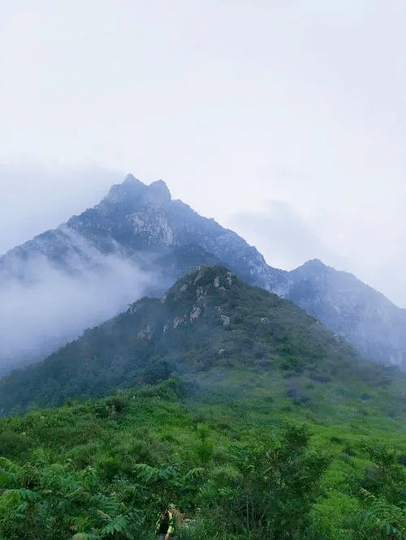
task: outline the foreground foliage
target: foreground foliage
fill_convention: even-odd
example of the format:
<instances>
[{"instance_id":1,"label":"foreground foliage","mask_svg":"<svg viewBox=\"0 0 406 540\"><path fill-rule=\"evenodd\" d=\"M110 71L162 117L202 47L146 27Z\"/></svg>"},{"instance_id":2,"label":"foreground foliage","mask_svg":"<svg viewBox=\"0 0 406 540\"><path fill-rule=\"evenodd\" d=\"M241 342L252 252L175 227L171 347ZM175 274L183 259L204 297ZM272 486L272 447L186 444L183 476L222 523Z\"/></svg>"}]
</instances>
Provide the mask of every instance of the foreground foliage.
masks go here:
<instances>
[{"instance_id":1,"label":"foreground foliage","mask_svg":"<svg viewBox=\"0 0 406 540\"><path fill-rule=\"evenodd\" d=\"M240 539L373 539L406 538L404 448L406 437L387 432L386 436L393 444L382 445L362 431L362 423L332 428L325 423L305 421L300 411L284 412L260 411L260 403L252 392L250 409L237 395L230 404L225 393L221 404L206 403L188 399L179 380L168 380L163 383L84 402L71 402L62 408L32 411L23 418L9 417L0 422L0 536L1 540L106 539L152 539L161 506L173 503L187 518L177 532L179 540Z\"/></svg>"},{"instance_id":2,"label":"foreground foliage","mask_svg":"<svg viewBox=\"0 0 406 540\"><path fill-rule=\"evenodd\" d=\"M393 370L358 358L350 347L294 305L240 281L224 267L205 267L179 281L162 299L144 299L130 306L127 312L91 330L44 361L0 381L0 487L0 540L154 539L157 518L162 508L173 503L186 518L177 531L178 540L318 540L406 538L406 475L406 412L405 377ZM45 410L38 407L63 405L59 408ZM106 397L113 388L122 389Z\"/></svg>"}]
</instances>

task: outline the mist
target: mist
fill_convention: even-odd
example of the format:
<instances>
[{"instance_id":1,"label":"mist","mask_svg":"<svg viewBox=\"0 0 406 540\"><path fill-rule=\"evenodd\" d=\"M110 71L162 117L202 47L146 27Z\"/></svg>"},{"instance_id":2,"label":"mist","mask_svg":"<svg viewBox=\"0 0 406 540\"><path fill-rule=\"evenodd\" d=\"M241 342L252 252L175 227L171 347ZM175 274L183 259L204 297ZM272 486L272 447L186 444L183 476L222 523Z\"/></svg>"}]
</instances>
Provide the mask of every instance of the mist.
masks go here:
<instances>
[{"instance_id":1,"label":"mist","mask_svg":"<svg viewBox=\"0 0 406 540\"><path fill-rule=\"evenodd\" d=\"M330 261L333 255L331 248L322 241L315 231L308 226L303 218L286 202L274 200L267 203L266 212L247 212L234 215L229 221L229 226L241 235L250 243L258 247L270 266L287 270L291 270L301 265L306 261L314 258Z\"/></svg>"},{"instance_id":2,"label":"mist","mask_svg":"<svg viewBox=\"0 0 406 540\"><path fill-rule=\"evenodd\" d=\"M105 255L92 248L90 258L86 261L71 260L71 269L58 268L44 255L30 257L27 261L13 260L13 268L18 278L9 276L0 282L0 376L14 368L31 363L48 354L65 343L76 338L87 328L98 324L112 317L143 296L160 280L160 276L144 268L136 261L125 260L118 254Z\"/></svg>"},{"instance_id":3,"label":"mist","mask_svg":"<svg viewBox=\"0 0 406 540\"><path fill-rule=\"evenodd\" d=\"M1 187L0 208L0 255L30 239L46 230L55 228L75 214L81 213L85 208L93 206L98 203L112 185L122 181L125 174L114 169L110 170L97 165L70 167L56 163L46 164L31 160L19 159L13 162L0 163L0 183Z\"/></svg>"},{"instance_id":4,"label":"mist","mask_svg":"<svg viewBox=\"0 0 406 540\"><path fill-rule=\"evenodd\" d=\"M294 202L282 199L265 201L263 211L249 211L236 213L226 221L226 226L234 230L260 251L270 266L290 271L313 259L320 259L327 265L353 274L362 281L383 294L398 307L406 308L406 277L404 272L406 247L404 229L399 213L393 206L402 202L391 195L393 205L386 203L382 195L382 209L372 205L367 192L364 197L367 213L373 207L375 211L375 220L370 220L359 205L350 198L345 206L341 204L334 205L323 200L323 204L312 203L311 194L307 196L306 189L298 190L298 198L306 202L307 206L302 208Z\"/></svg>"}]
</instances>

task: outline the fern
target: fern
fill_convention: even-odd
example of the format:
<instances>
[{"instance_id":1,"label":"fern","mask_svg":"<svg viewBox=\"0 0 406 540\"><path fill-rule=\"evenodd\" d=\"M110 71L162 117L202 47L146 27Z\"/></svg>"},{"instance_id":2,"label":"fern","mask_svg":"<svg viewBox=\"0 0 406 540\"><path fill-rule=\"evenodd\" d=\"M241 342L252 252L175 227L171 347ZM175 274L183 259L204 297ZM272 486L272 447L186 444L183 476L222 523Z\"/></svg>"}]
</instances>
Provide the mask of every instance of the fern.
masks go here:
<instances>
[{"instance_id":1,"label":"fern","mask_svg":"<svg viewBox=\"0 0 406 540\"><path fill-rule=\"evenodd\" d=\"M107 535L114 534L115 532L119 532L119 533L124 531L127 525L127 522L124 516L120 515L115 518L110 520L110 521L101 531L102 536Z\"/></svg>"},{"instance_id":2,"label":"fern","mask_svg":"<svg viewBox=\"0 0 406 540\"><path fill-rule=\"evenodd\" d=\"M15 473L3 470L0 469L0 486L9 486L13 485L14 486L16 482L18 477Z\"/></svg>"},{"instance_id":3,"label":"fern","mask_svg":"<svg viewBox=\"0 0 406 540\"><path fill-rule=\"evenodd\" d=\"M134 466L134 470L139 478L145 482L147 483L151 480L154 480L160 477L160 471L156 468L150 466L146 464L140 463L142 464L137 464Z\"/></svg>"},{"instance_id":4,"label":"fern","mask_svg":"<svg viewBox=\"0 0 406 540\"><path fill-rule=\"evenodd\" d=\"M406 515L403 509L397 506L390 504L385 500L381 498L377 498L370 494L366 493L365 495L368 501L370 501L369 507L365 510L354 513L353 518L352 526L355 538L380 538L385 539L393 537L397 540L406 540Z\"/></svg>"},{"instance_id":5,"label":"fern","mask_svg":"<svg viewBox=\"0 0 406 540\"><path fill-rule=\"evenodd\" d=\"M208 471L203 467L198 467L190 470L184 475L183 480L186 481L190 479L204 478L207 477Z\"/></svg>"}]
</instances>

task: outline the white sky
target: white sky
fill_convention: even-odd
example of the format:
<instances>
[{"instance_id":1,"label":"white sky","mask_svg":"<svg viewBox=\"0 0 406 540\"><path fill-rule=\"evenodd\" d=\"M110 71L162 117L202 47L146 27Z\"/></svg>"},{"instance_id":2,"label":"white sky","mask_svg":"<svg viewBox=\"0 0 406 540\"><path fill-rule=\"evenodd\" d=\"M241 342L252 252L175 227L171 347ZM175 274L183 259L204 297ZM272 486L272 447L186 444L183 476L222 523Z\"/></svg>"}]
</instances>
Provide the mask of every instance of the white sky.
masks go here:
<instances>
[{"instance_id":1,"label":"white sky","mask_svg":"<svg viewBox=\"0 0 406 540\"><path fill-rule=\"evenodd\" d=\"M406 308L406 229L404 215L406 199L406 2L397 0L157 0L0 0L0 253L98 202L113 182L121 181L128 171L146 183L164 178L174 198L180 198L200 213L238 231L264 254L270 265L290 269L316 257L337 268L349 271Z\"/></svg>"}]
</instances>

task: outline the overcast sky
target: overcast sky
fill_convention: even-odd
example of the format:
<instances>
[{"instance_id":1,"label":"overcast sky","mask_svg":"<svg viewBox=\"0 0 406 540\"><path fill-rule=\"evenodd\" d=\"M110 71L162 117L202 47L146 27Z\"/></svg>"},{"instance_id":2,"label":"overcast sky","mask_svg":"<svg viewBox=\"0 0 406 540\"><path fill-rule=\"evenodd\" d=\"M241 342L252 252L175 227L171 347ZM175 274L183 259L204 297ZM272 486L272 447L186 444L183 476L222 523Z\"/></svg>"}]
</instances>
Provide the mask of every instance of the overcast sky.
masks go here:
<instances>
[{"instance_id":1,"label":"overcast sky","mask_svg":"<svg viewBox=\"0 0 406 540\"><path fill-rule=\"evenodd\" d=\"M350 271L401 306L406 307L406 232L404 213L406 205L406 2L400 0L107 0L0 0L0 253L98 202L113 182L121 181L128 171L146 183L164 178L174 198L180 198L200 213L238 231L264 254L270 265L291 269L316 256L335 268Z\"/></svg>"}]
</instances>

